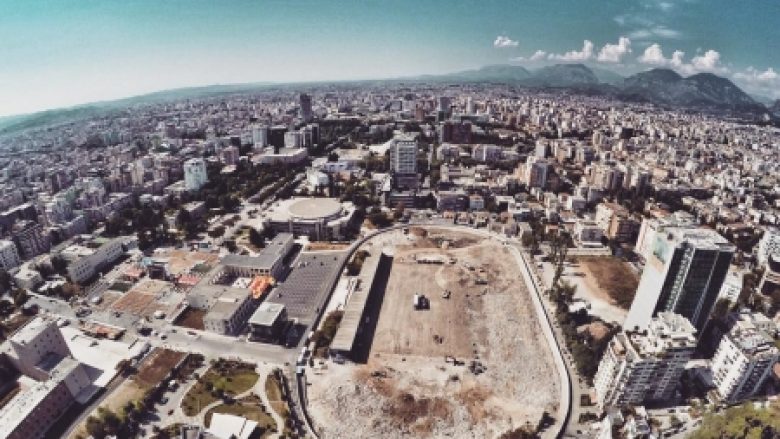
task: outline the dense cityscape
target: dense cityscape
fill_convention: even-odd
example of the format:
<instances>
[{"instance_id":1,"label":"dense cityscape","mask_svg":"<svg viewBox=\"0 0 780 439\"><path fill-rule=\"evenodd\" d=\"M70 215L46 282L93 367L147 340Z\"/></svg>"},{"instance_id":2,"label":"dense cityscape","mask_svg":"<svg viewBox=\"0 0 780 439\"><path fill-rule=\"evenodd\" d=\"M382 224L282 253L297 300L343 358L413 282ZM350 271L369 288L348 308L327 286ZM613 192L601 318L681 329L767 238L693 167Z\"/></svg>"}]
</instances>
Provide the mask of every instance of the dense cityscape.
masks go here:
<instances>
[{"instance_id":1,"label":"dense cityscape","mask_svg":"<svg viewBox=\"0 0 780 439\"><path fill-rule=\"evenodd\" d=\"M780 267L779 128L735 118L555 90L482 83L420 82L291 86L136 104L98 116L25 130L2 138L0 274L2 330L0 429L4 438L61 437L429 437L708 437L730 429L755 429L757 438L778 436Z\"/></svg>"}]
</instances>

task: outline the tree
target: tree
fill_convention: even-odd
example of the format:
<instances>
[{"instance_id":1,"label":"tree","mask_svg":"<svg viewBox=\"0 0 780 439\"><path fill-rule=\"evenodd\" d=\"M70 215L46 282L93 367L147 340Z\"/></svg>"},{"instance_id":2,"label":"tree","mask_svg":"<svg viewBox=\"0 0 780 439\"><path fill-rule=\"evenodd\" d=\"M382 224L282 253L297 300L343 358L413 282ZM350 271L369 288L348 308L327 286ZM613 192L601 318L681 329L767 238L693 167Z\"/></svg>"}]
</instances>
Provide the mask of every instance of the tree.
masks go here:
<instances>
[{"instance_id":1,"label":"tree","mask_svg":"<svg viewBox=\"0 0 780 439\"><path fill-rule=\"evenodd\" d=\"M89 416L86 421L86 427L87 433L91 436L96 439L102 439L106 437L107 433L103 422L99 419L93 416Z\"/></svg>"},{"instance_id":2,"label":"tree","mask_svg":"<svg viewBox=\"0 0 780 439\"><path fill-rule=\"evenodd\" d=\"M13 303L17 307L21 307L27 301L29 297L25 289L18 288L12 292Z\"/></svg>"},{"instance_id":3,"label":"tree","mask_svg":"<svg viewBox=\"0 0 780 439\"><path fill-rule=\"evenodd\" d=\"M224 235L225 231L225 227L223 226L218 226L208 231L208 235L213 238L218 238Z\"/></svg>"},{"instance_id":4,"label":"tree","mask_svg":"<svg viewBox=\"0 0 780 439\"><path fill-rule=\"evenodd\" d=\"M177 214L176 219L176 224L178 228L182 229L186 228L186 225L190 223L191 219L189 211L183 208L181 208Z\"/></svg>"},{"instance_id":5,"label":"tree","mask_svg":"<svg viewBox=\"0 0 780 439\"><path fill-rule=\"evenodd\" d=\"M554 238L551 244L551 257L552 261L555 266L555 270L552 284L557 286L564 271L566 259L568 252L568 248L567 241L563 234L560 234Z\"/></svg>"},{"instance_id":6,"label":"tree","mask_svg":"<svg viewBox=\"0 0 780 439\"><path fill-rule=\"evenodd\" d=\"M252 245L256 247L260 247L260 248L264 247L264 240L262 234L259 232L253 227L251 227L249 233L249 240Z\"/></svg>"},{"instance_id":7,"label":"tree","mask_svg":"<svg viewBox=\"0 0 780 439\"><path fill-rule=\"evenodd\" d=\"M0 269L0 292L8 291L11 287L11 283L12 279L9 273L4 269Z\"/></svg>"}]
</instances>

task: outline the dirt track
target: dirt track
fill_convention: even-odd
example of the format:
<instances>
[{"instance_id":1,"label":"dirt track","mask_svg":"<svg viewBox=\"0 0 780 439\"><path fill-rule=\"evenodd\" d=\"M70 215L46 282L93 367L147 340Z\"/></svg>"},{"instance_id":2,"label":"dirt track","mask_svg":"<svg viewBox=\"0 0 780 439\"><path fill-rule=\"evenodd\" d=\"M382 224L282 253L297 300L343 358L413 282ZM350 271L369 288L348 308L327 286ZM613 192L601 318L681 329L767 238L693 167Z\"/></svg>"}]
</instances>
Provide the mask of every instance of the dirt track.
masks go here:
<instances>
[{"instance_id":1,"label":"dirt track","mask_svg":"<svg viewBox=\"0 0 780 439\"><path fill-rule=\"evenodd\" d=\"M529 422L535 425L544 411L555 414L560 385L554 378L552 356L544 339L528 293L507 250L496 242L459 234L452 245L446 250L430 235L409 243L405 237L395 250L395 256L368 362L364 365L331 365L328 371L311 379L310 406L326 437L397 437L409 435L427 437L493 437ZM424 294L431 299L430 310L413 310L412 299L415 292ZM444 255L445 264L418 264L414 257ZM473 374L467 366L475 359L487 368L480 374ZM445 355L452 355L465 364L445 363ZM476 278L486 278L487 285L475 285ZM445 290L452 291L449 300L441 297Z\"/></svg>"}]
</instances>

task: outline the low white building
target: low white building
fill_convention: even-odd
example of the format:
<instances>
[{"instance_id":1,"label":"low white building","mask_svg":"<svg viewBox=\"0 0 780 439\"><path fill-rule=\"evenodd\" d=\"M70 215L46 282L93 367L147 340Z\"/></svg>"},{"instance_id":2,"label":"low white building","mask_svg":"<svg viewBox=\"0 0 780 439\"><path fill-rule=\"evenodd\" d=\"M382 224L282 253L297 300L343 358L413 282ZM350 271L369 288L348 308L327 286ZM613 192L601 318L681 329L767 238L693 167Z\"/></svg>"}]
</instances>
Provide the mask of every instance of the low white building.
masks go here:
<instances>
[{"instance_id":1,"label":"low white building","mask_svg":"<svg viewBox=\"0 0 780 439\"><path fill-rule=\"evenodd\" d=\"M604 234L604 230L594 221L590 220L583 220L581 219L576 222L574 229L574 239L582 245L586 245L601 244L602 238Z\"/></svg>"},{"instance_id":2,"label":"low white building","mask_svg":"<svg viewBox=\"0 0 780 439\"><path fill-rule=\"evenodd\" d=\"M96 274L98 270L112 263L125 253L121 237L108 240L94 240L85 245L81 245L75 244L68 247L61 252L61 256L69 263L67 269L70 279L75 282L81 282L85 281Z\"/></svg>"}]
</instances>

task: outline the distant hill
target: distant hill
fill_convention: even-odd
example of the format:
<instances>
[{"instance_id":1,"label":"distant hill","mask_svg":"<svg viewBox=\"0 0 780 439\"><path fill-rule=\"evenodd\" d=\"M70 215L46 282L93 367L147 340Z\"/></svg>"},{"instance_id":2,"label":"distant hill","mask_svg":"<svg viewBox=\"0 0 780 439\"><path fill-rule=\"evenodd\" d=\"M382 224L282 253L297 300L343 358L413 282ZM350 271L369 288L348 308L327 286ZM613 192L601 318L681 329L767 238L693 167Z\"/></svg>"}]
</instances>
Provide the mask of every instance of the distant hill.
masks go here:
<instances>
[{"instance_id":1,"label":"distant hill","mask_svg":"<svg viewBox=\"0 0 780 439\"><path fill-rule=\"evenodd\" d=\"M670 69L653 69L648 71L639 73L626 78L617 97L629 100L644 101L665 106L688 108L714 109L758 113L766 111L765 107L757 102L728 79L720 77L711 73L700 73L685 78Z\"/></svg>"},{"instance_id":2,"label":"distant hill","mask_svg":"<svg viewBox=\"0 0 780 439\"><path fill-rule=\"evenodd\" d=\"M453 81L466 78L471 82L500 82L518 86L542 88L567 88L592 94L601 94L627 101L644 102L666 107L696 109L712 111L730 111L739 113L758 114L766 112L766 107L752 98L728 79L709 73L701 73L687 77L683 77L671 69L658 68L635 74L625 78L606 69L592 68L582 64L558 64L530 71L520 66L498 66L447 75L428 77L429 79Z\"/></svg>"},{"instance_id":3,"label":"distant hill","mask_svg":"<svg viewBox=\"0 0 780 439\"><path fill-rule=\"evenodd\" d=\"M780 99L778 99L769 107L769 111L773 113L777 116L780 117Z\"/></svg>"},{"instance_id":4,"label":"distant hill","mask_svg":"<svg viewBox=\"0 0 780 439\"><path fill-rule=\"evenodd\" d=\"M487 83L506 84L521 87L569 89L584 94L609 96L626 101L651 103L659 106L714 111L729 111L753 116L766 113L767 108L747 94L729 80L710 73L704 73L683 77L672 70L659 68L638 73L625 78L609 70L574 63L553 65L534 70L515 65L490 65L477 69L441 75L428 75L390 80L362 81L346 81L339 84L381 84L417 82L472 83ZM45 111L28 115L0 118L0 136L9 135L33 128L81 120L123 110L136 105L228 94L256 92L263 89L335 84L335 82L276 84L263 83L218 85L170 90L112 101L89 104L70 108ZM780 99L768 108L780 118Z\"/></svg>"},{"instance_id":5,"label":"distant hill","mask_svg":"<svg viewBox=\"0 0 780 439\"><path fill-rule=\"evenodd\" d=\"M109 114L137 105L191 98L199 98L224 94L243 93L255 91L268 87L269 83L253 83L251 84L234 84L184 88L157 92L110 101L99 102L66 108L49 110L23 115L8 116L0 119L0 136L14 134L25 130L47 126L78 121Z\"/></svg>"},{"instance_id":6,"label":"distant hill","mask_svg":"<svg viewBox=\"0 0 780 439\"><path fill-rule=\"evenodd\" d=\"M532 77L527 81L528 85L554 87L568 87L586 85L594 85L600 83L598 78L591 69L582 64L559 64L550 66L543 67L533 72Z\"/></svg>"}]
</instances>

